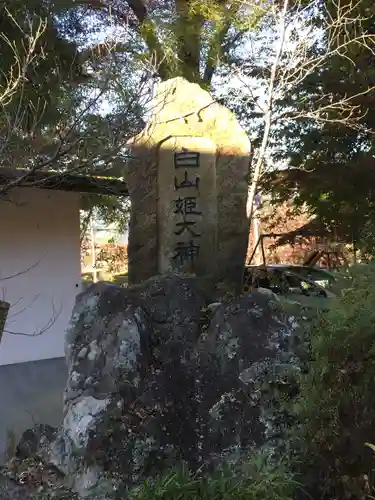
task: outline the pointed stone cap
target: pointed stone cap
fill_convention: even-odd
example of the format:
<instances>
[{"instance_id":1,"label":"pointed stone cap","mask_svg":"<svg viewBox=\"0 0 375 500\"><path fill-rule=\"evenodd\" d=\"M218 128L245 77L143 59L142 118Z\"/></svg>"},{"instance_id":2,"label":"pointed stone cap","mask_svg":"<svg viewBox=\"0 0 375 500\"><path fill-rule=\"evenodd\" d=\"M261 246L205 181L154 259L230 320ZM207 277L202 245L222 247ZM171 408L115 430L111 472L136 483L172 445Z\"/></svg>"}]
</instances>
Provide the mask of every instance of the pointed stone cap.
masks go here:
<instances>
[{"instance_id":1,"label":"pointed stone cap","mask_svg":"<svg viewBox=\"0 0 375 500\"><path fill-rule=\"evenodd\" d=\"M136 148L147 144L151 147L167 137L181 134L193 136L203 136L212 140L216 143L219 150L224 154L235 154L246 157L250 156L250 142L246 133L239 123L235 115L227 108L216 102L209 93L197 84L189 82L180 76L163 82L159 85L152 103L148 122L144 130L129 141L128 145Z\"/></svg>"}]
</instances>

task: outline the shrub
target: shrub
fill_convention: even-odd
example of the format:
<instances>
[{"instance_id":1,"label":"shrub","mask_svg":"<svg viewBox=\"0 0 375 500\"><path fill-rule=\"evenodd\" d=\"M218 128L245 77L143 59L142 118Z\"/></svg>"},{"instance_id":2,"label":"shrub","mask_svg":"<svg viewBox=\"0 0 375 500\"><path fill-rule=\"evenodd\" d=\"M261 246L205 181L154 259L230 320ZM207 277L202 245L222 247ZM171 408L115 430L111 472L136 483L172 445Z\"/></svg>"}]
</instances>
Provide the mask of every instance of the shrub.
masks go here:
<instances>
[{"instance_id":1,"label":"shrub","mask_svg":"<svg viewBox=\"0 0 375 500\"><path fill-rule=\"evenodd\" d=\"M299 462L303 465L302 470L319 489L319 498L340 499L354 499L368 498L368 488L366 475L370 473L372 466L372 455L365 443L375 441L375 265L357 267L353 273L350 288L344 291L343 296L335 301L329 311L321 312L315 322L311 337L311 361L308 375L302 376L300 393L294 408L299 424L293 435L293 441Z\"/></svg>"},{"instance_id":2,"label":"shrub","mask_svg":"<svg viewBox=\"0 0 375 500\"><path fill-rule=\"evenodd\" d=\"M296 485L290 473L282 463L271 465L265 457L259 455L250 461L234 471L221 471L209 477L202 477L193 474L184 468L177 469L164 476L145 483L140 487L133 490L125 497L129 500L223 500L293 500Z\"/></svg>"}]
</instances>

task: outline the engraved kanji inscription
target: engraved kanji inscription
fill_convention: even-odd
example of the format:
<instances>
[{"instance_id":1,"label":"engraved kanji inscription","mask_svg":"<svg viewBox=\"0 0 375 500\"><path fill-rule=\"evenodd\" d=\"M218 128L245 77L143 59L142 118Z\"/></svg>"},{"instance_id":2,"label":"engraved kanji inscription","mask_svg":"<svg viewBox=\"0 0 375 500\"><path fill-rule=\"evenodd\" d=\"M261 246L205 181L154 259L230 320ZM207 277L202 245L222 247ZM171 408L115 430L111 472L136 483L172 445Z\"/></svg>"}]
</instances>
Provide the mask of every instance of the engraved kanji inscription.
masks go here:
<instances>
[{"instance_id":1,"label":"engraved kanji inscription","mask_svg":"<svg viewBox=\"0 0 375 500\"><path fill-rule=\"evenodd\" d=\"M174 166L177 170L177 168L199 168L200 164L200 153L190 151L182 147L182 152L176 153L174 155Z\"/></svg>"},{"instance_id":2,"label":"engraved kanji inscription","mask_svg":"<svg viewBox=\"0 0 375 500\"><path fill-rule=\"evenodd\" d=\"M185 170L184 176L184 180L180 182L178 181L177 177L175 177L174 182L175 186L175 190L177 190L185 188L194 188L198 190L199 190L200 179L199 176L196 176L195 181L191 181L188 176L188 172L186 171Z\"/></svg>"},{"instance_id":3,"label":"engraved kanji inscription","mask_svg":"<svg viewBox=\"0 0 375 500\"><path fill-rule=\"evenodd\" d=\"M200 245L196 244L192 239L188 242L177 242L174 251L175 252L172 258L173 260L178 262L178 264L182 266L188 262L193 266L196 259L199 255Z\"/></svg>"},{"instance_id":4,"label":"engraved kanji inscription","mask_svg":"<svg viewBox=\"0 0 375 500\"><path fill-rule=\"evenodd\" d=\"M183 234L184 232L188 232L193 237L198 237L202 236L199 233L195 232L193 228L196 224L196 221L189 221L185 219L181 221L176 223L176 229L174 232L175 235L179 236Z\"/></svg>"},{"instance_id":5,"label":"engraved kanji inscription","mask_svg":"<svg viewBox=\"0 0 375 500\"><path fill-rule=\"evenodd\" d=\"M174 199L174 213L180 215L184 216L191 215L201 215L202 213L198 208L198 201L197 197L186 197L182 198Z\"/></svg>"}]
</instances>

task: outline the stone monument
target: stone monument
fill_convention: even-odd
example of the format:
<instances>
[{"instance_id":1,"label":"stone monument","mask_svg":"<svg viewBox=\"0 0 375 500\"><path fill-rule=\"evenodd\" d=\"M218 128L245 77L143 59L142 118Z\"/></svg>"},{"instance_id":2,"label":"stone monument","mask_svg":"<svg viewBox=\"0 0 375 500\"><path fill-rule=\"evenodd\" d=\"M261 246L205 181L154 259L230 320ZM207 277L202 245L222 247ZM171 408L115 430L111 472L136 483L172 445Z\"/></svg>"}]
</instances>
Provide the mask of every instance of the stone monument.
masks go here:
<instances>
[{"instance_id":1,"label":"stone monument","mask_svg":"<svg viewBox=\"0 0 375 500\"><path fill-rule=\"evenodd\" d=\"M237 121L233 113L213 100L211 96L199 86L179 77L165 82L159 86L148 123L144 130L130 141L132 159L129 163L126 175L132 205L128 248L129 258L129 284L139 283L158 274L174 272L214 278L215 282L222 282L229 290L238 289L241 283L249 230L249 222L246 215L246 204L248 192L248 173L250 157L250 145L248 137Z\"/></svg>"}]
</instances>

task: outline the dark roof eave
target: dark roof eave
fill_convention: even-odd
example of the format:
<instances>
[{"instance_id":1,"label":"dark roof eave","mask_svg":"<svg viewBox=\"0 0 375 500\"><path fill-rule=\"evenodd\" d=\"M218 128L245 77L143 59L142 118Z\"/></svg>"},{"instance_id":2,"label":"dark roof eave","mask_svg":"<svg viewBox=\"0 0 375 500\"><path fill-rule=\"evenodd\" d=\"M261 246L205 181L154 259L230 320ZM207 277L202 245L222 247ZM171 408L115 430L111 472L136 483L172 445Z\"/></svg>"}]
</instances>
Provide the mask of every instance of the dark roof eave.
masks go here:
<instances>
[{"instance_id":1,"label":"dark roof eave","mask_svg":"<svg viewBox=\"0 0 375 500\"><path fill-rule=\"evenodd\" d=\"M13 171L15 170L0 169L0 185L4 186L10 182L25 177L16 187L37 187L42 189L46 189L75 192L90 194L106 195L111 196L129 196L127 185L123 180L113 178L94 176L88 176L77 174L62 173L39 171L27 174L27 172L21 170Z\"/></svg>"}]
</instances>

